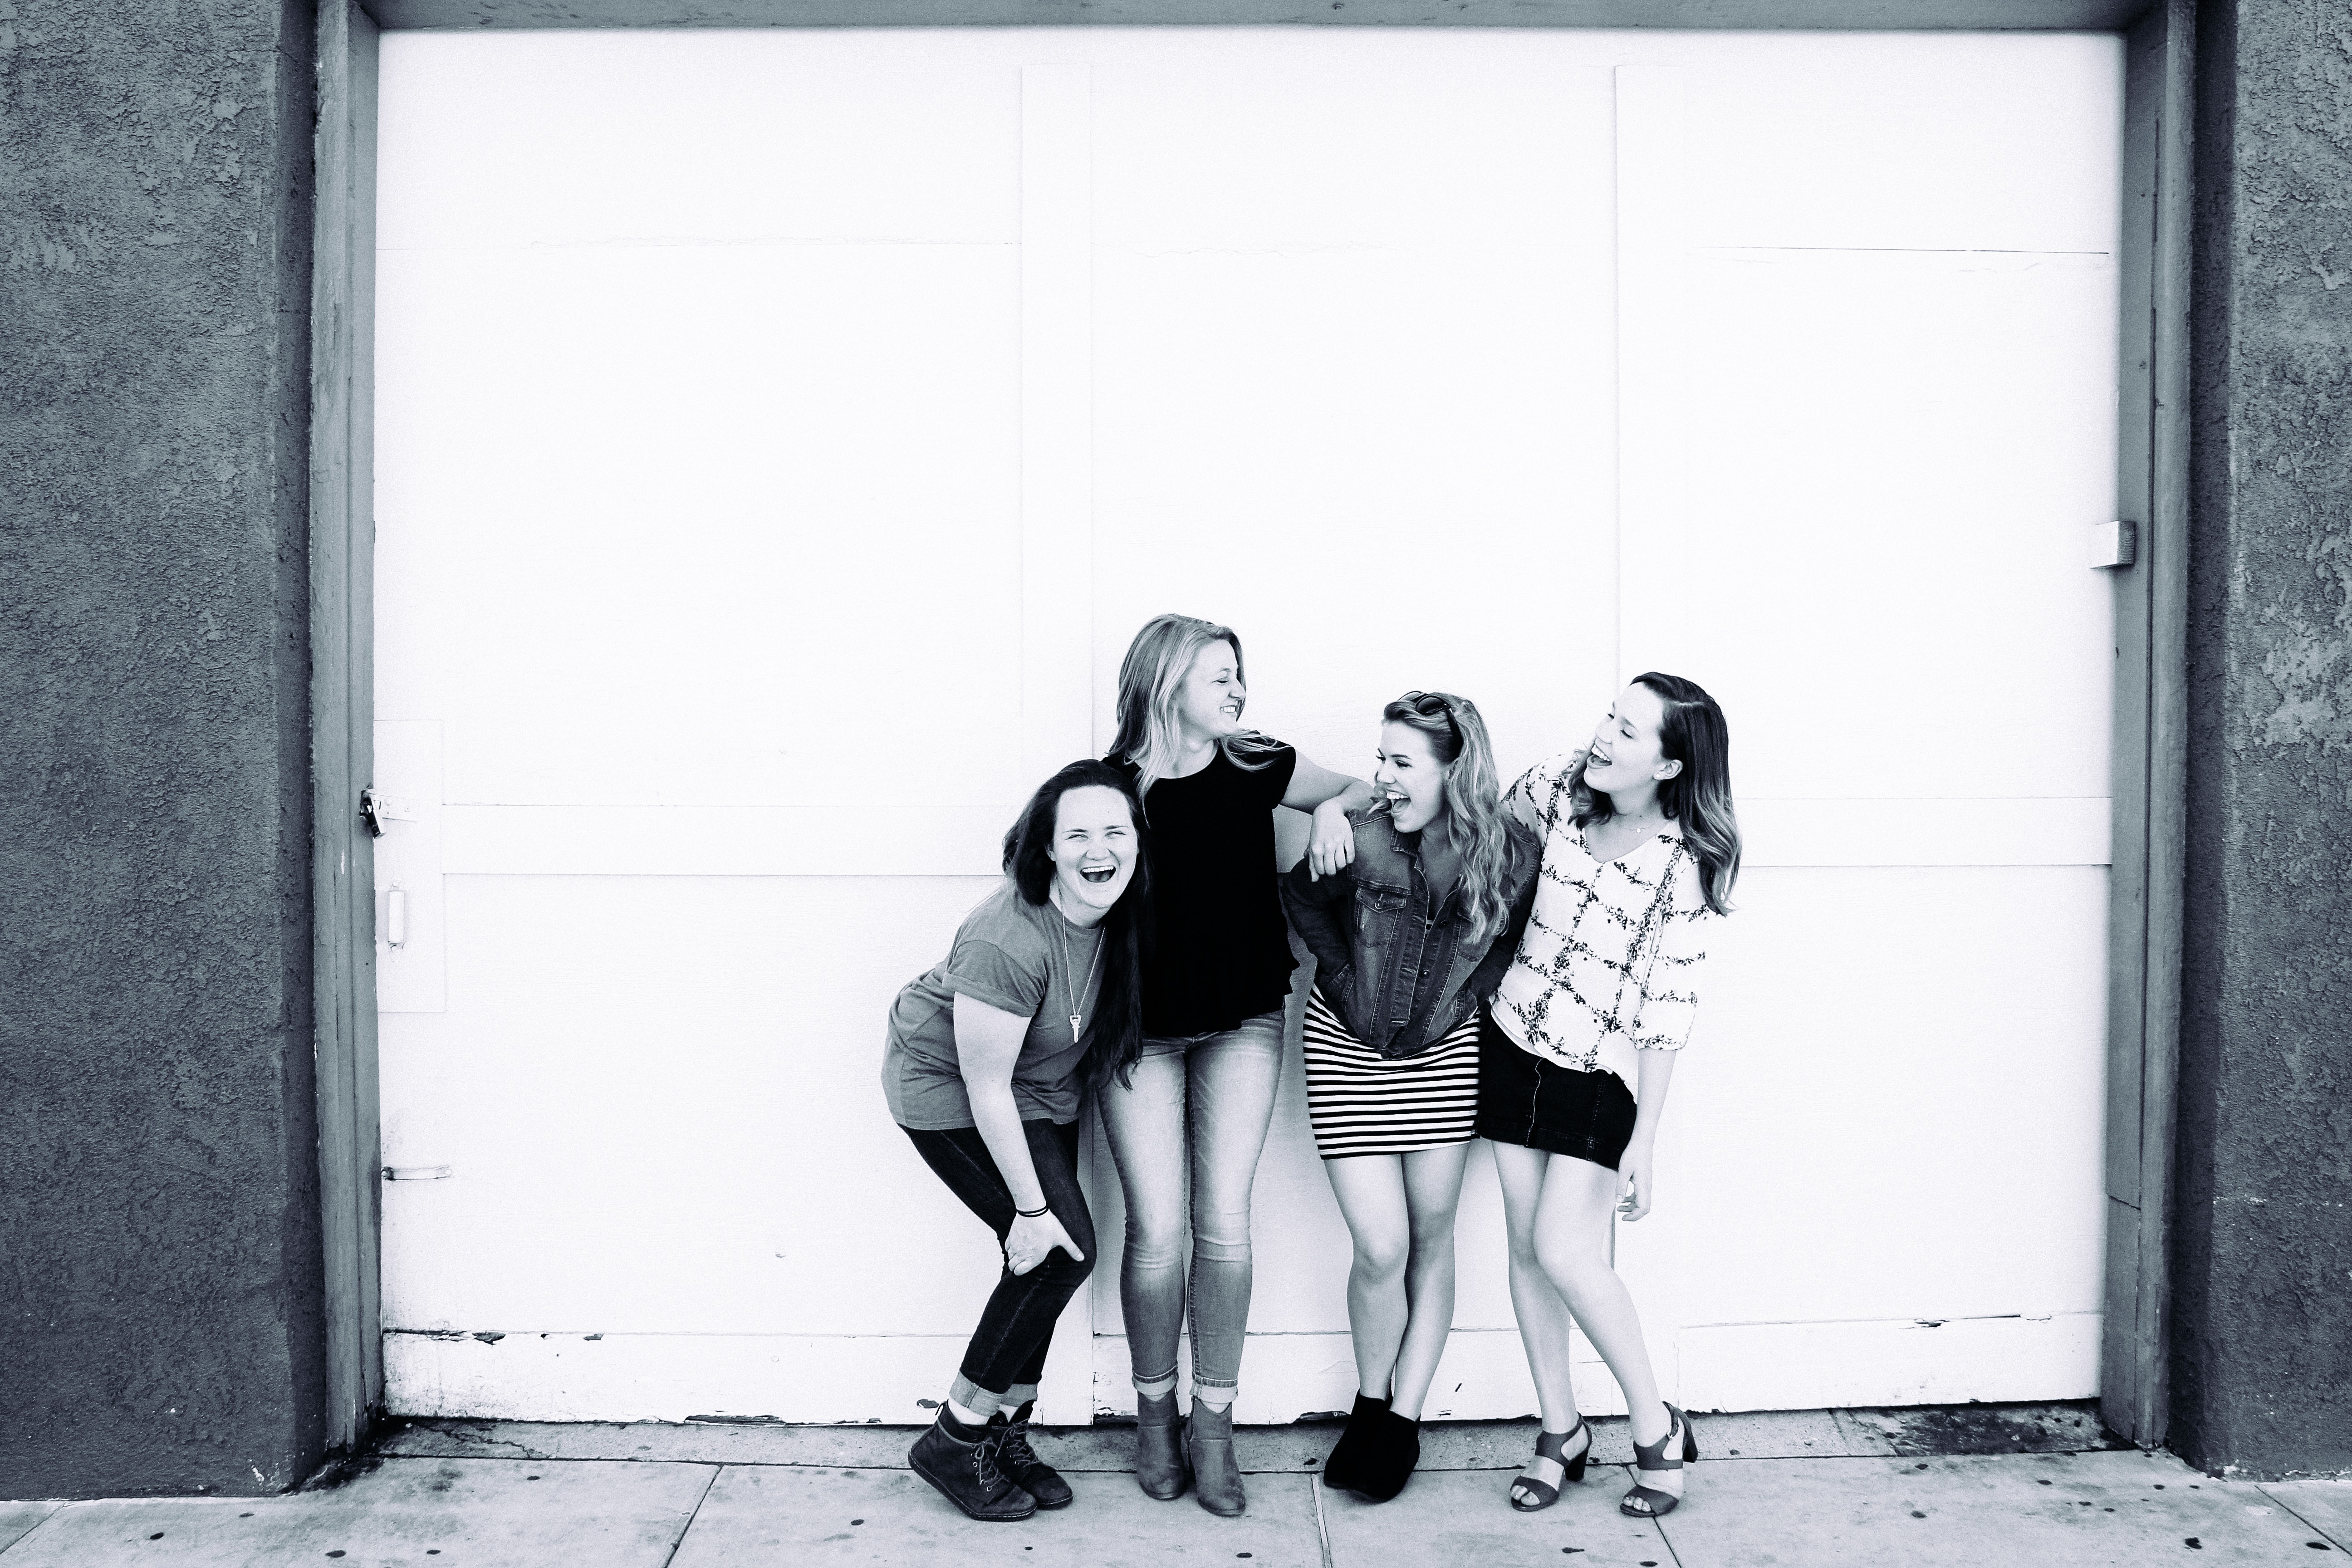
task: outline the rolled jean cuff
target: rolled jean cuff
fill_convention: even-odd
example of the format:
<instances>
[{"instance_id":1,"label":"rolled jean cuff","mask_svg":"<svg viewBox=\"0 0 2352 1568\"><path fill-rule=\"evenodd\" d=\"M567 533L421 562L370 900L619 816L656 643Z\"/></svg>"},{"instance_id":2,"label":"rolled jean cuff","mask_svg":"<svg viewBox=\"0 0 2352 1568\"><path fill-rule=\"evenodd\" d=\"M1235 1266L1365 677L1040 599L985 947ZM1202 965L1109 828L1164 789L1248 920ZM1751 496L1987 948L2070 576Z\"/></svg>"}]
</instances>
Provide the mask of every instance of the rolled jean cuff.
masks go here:
<instances>
[{"instance_id":1,"label":"rolled jean cuff","mask_svg":"<svg viewBox=\"0 0 2352 1568\"><path fill-rule=\"evenodd\" d=\"M1002 1406L1007 1410L1016 1410L1024 1404L1034 1404L1039 1394L1038 1384L1016 1384L1007 1388L1002 1396Z\"/></svg>"},{"instance_id":2,"label":"rolled jean cuff","mask_svg":"<svg viewBox=\"0 0 2352 1568\"><path fill-rule=\"evenodd\" d=\"M1203 1377L1196 1372L1192 1380L1192 1385L1196 1393L1202 1388L1231 1391L1237 1388L1237 1376L1234 1380L1222 1382L1214 1379Z\"/></svg>"},{"instance_id":3,"label":"rolled jean cuff","mask_svg":"<svg viewBox=\"0 0 2352 1568\"><path fill-rule=\"evenodd\" d=\"M985 1416L1003 1407L1005 1402L1003 1393L982 1389L960 1372L952 1380L949 1393L951 1401Z\"/></svg>"}]
</instances>

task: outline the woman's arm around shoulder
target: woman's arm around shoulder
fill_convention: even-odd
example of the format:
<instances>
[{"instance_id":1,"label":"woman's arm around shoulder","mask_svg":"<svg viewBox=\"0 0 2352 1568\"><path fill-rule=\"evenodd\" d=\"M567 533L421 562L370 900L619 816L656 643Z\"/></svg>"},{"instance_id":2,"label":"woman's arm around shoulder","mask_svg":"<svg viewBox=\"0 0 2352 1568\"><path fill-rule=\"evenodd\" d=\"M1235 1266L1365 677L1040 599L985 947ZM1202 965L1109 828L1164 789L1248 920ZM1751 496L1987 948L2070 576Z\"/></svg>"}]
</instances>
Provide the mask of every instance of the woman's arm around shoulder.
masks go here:
<instances>
[{"instance_id":1,"label":"woman's arm around shoulder","mask_svg":"<svg viewBox=\"0 0 2352 1568\"><path fill-rule=\"evenodd\" d=\"M1540 847L1559 823L1571 816L1570 777L1582 755L1581 750L1558 753L1528 769L1506 792L1502 803L1506 816L1528 829Z\"/></svg>"},{"instance_id":2,"label":"woman's arm around shoulder","mask_svg":"<svg viewBox=\"0 0 2352 1568\"><path fill-rule=\"evenodd\" d=\"M1355 851L1354 830L1349 816L1360 813L1371 803L1371 787L1366 781L1325 769L1299 753L1280 805L1313 814L1314 827L1305 862L1312 878L1328 877L1353 861Z\"/></svg>"}]
</instances>

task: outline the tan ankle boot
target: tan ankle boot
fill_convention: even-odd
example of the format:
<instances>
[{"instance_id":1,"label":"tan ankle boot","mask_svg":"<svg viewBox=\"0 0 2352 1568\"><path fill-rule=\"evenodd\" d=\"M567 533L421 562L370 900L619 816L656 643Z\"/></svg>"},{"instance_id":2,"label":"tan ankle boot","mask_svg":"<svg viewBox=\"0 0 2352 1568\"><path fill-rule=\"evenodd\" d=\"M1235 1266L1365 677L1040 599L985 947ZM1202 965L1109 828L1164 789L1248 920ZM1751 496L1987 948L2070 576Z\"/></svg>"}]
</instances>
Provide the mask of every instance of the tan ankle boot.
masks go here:
<instances>
[{"instance_id":1,"label":"tan ankle boot","mask_svg":"<svg viewBox=\"0 0 2352 1568\"><path fill-rule=\"evenodd\" d=\"M1232 1405L1214 1410L1195 1398L1186 1433L1186 1448L1194 1478L1196 1500L1206 1510L1222 1517L1237 1517L1246 1510L1246 1496L1234 1451Z\"/></svg>"},{"instance_id":2,"label":"tan ankle boot","mask_svg":"<svg viewBox=\"0 0 2352 1568\"><path fill-rule=\"evenodd\" d=\"M1173 1392L1155 1397L1139 1395L1136 1457L1133 1469L1139 1486L1148 1496L1159 1500L1172 1500L1181 1495L1192 1479L1182 1442L1184 1424Z\"/></svg>"}]
</instances>

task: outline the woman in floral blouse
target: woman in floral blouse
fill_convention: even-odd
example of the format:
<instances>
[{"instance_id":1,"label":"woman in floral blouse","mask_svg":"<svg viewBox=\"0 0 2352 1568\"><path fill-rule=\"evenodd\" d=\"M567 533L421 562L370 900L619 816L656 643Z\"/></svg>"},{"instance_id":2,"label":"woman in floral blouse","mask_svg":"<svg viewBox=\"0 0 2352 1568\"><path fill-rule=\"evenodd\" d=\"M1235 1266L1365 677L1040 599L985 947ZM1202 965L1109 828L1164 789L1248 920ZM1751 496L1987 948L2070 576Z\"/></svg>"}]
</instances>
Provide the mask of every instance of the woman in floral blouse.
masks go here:
<instances>
[{"instance_id":1,"label":"woman in floral blouse","mask_svg":"<svg viewBox=\"0 0 2352 1568\"><path fill-rule=\"evenodd\" d=\"M1506 805L1545 841L1533 912L1482 1035L1477 1135L1490 1140L1506 1205L1513 1303L1544 1416L1535 1458L1512 1485L1512 1506L1530 1512L1556 1502L1561 1480L1581 1480L1591 1438L1575 1406L1569 1363L1570 1321L1581 1326L1626 1394L1640 1476L1619 1505L1631 1517L1664 1516L1681 1500L1684 1462L1698 1455L1685 1415L1661 1401L1632 1298L1611 1263L1611 1209L1637 1221L1654 1204L1653 1148L1675 1058L1693 1023L1709 930L1727 912L1741 852L1729 787L1727 728L1717 704L1693 681L1651 671L1622 691L1588 746L1530 769L1507 795Z\"/></svg>"}]
</instances>

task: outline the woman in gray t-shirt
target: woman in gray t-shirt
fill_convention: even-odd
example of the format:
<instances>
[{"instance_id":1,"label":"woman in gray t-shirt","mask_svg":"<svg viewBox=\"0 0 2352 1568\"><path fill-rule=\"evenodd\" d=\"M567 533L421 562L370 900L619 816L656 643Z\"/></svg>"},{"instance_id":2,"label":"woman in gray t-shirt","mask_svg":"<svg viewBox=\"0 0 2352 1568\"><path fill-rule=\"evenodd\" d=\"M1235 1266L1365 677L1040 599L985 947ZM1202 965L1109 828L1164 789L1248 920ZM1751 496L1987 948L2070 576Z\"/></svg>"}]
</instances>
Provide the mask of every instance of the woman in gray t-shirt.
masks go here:
<instances>
[{"instance_id":1,"label":"woman in gray t-shirt","mask_svg":"<svg viewBox=\"0 0 2352 1568\"><path fill-rule=\"evenodd\" d=\"M1147 890L1134 786L1121 771L1090 759L1066 766L1040 787L1004 841L1006 880L966 918L945 961L901 989L889 1016L881 1081L891 1113L933 1171L997 1236L1006 1263L935 1422L909 1450L910 1466L973 1519L1014 1520L1072 1501L1069 1486L1030 1449L1026 1430L1055 1321L1090 1271L1095 1236L1076 1173L1081 1077L1130 1056L1140 1033L1138 919Z\"/></svg>"}]
</instances>

